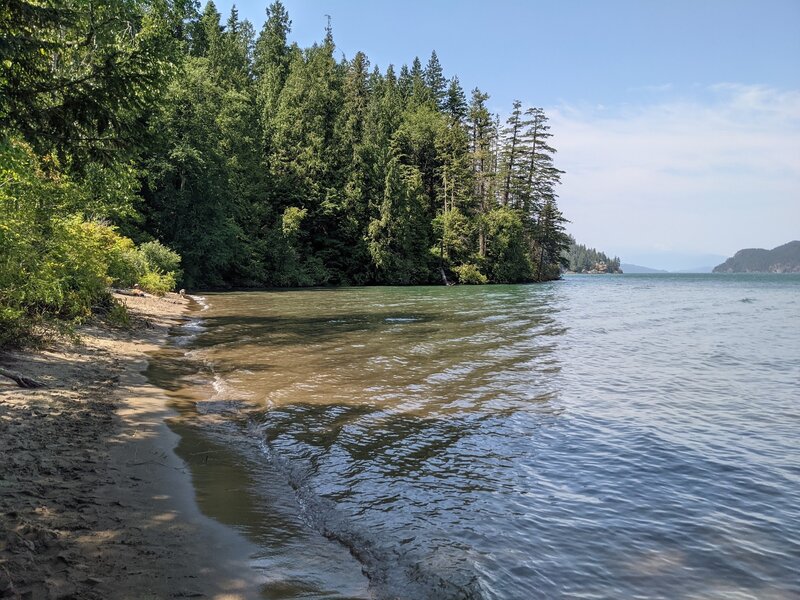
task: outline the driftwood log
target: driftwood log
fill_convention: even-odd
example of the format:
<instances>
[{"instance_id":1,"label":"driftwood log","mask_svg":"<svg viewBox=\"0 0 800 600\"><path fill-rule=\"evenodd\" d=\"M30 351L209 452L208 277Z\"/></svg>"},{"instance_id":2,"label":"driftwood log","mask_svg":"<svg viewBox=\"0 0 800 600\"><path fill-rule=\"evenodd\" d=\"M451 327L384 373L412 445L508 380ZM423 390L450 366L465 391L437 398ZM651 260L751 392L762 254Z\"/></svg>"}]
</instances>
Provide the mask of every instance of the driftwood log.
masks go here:
<instances>
[{"instance_id":1,"label":"driftwood log","mask_svg":"<svg viewBox=\"0 0 800 600\"><path fill-rule=\"evenodd\" d=\"M45 384L16 372L9 370L3 367L0 367L0 376L8 378L16 382L18 386L25 388L38 388L45 387Z\"/></svg>"}]
</instances>

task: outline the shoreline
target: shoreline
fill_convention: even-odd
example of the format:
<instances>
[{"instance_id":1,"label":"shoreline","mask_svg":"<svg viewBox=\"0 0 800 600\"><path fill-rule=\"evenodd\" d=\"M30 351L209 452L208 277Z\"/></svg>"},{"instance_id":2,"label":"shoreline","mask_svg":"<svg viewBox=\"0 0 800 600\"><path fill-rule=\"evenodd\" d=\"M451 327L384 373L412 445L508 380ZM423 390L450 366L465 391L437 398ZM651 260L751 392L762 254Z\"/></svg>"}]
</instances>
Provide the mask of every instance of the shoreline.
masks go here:
<instances>
[{"instance_id":1,"label":"shoreline","mask_svg":"<svg viewBox=\"0 0 800 600\"><path fill-rule=\"evenodd\" d=\"M8 458L0 463L0 598L144 598L199 597L230 600L258 597L258 582L249 561L255 547L239 533L203 515L198 507L189 467L174 451L180 439L166 423L178 414L168 406L165 392L147 382L148 354L165 345L170 329L184 322L190 301L171 293L166 298L117 296L126 303L136 324L132 330L117 330L95 324L80 328L80 345L58 344L41 352L19 352L3 356L2 364L46 383L46 389L25 390L4 379L0 384L0 454Z\"/></svg>"}]
</instances>

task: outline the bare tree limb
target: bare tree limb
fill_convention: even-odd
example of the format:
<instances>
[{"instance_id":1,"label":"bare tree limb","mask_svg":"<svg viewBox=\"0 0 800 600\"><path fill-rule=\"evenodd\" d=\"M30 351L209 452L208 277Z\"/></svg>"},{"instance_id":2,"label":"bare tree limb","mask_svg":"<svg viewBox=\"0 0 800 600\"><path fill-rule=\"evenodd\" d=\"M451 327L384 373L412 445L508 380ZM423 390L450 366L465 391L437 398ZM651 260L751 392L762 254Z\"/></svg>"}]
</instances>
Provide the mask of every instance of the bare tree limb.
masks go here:
<instances>
[{"instance_id":1,"label":"bare tree limb","mask_svg":"<svg viewBox=\"0 0 800 600\"><path fill-rule=\"evenodd\" d=\"M25 388L38 388L45 387L45 384L34 379L25 376L19 373L0 367L0 376L8 378L16 382L18 386Z\"/></svg>"}]
</instances>

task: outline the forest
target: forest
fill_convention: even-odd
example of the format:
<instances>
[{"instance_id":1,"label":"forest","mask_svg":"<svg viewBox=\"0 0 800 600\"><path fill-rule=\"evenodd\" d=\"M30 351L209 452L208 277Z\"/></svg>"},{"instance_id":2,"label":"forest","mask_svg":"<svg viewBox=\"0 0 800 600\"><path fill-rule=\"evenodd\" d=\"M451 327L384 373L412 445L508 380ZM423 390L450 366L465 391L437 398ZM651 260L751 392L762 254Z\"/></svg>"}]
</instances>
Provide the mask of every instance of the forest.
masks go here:
<instances>
[{"instance_id":1,"label":"forest","mask_svg":"<svg viewBox=\"0 0 800 600\"><path fill-rule=\"evenodd\" d=\"M589 248L582 244L578 244L572 236L568 236L569 245L565 253L568 271L576 273L607 273L611 274L622 273L619 257L610 258L604 253L593 248Z\"/></svg>"},{"instance_id":2,"label":"forest","mask_svg":"<svg viewBox=\"0 0 800 600\"><path fill-rule=\"evenodd\" d=\"M6 0L0 12L0 345L35 329L79 319L99 309L114 311L107 287L134 285L158 294L174 287L200 288L534 282L558 278L569 243L555 193L563 172L556 167L548 119L542 109L515 102L503 120L488 108L489 95L476 87L467 94L455 75L447 77L434 50L424 64L418 57L398 68L373 66L362 51L349 58L337 50L330 21L316 44L305 49L290 41L291 19L279 0L266 7L266 21L260 33L234 9L224 18L211 1L203 8L189 0L112 0L101 2Z\"/></svg>"}]
</instances>

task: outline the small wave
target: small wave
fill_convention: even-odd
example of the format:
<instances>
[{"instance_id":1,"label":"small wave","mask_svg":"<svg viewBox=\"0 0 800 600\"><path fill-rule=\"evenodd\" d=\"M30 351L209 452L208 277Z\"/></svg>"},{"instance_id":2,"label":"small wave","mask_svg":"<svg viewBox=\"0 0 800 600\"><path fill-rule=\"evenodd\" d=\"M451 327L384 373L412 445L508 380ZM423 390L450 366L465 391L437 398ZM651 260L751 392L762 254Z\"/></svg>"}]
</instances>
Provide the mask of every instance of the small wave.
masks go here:
<instances>
[{"instance_id":1,"label":"small wave","mask_svg":"<svg viewBox=\"0 0 800 600\"><path fill-rule=\"evenodd\" d=\"M402 555L395 549L387 548L356 525L353 520L339 510L333 501L316 493L311 486L312 473L295 459L280 455L266 438L262 429L252 421L249 428L252 434L257 435L263 455L284 477L295 494L305 523L324 537L340 544L360 563L373 588L378 592L378 598L389 598L402 597L416 598L420 600L483 600L484 594L476 573L460 573L462 582L455 582L432 571L425 560L415 560L411 557Z\"/></svg>"},{"instance_id":2,"label":"small wave","mask_svg":"<svg viewBox=\"0 0 800 600\"><path fill-rule=\"evenodd\" d=\"M188 295L188 297L198 303L201 307L201 312L210 309L210 304L205 297L197 295Z\"/></svg>"},{"instance_id":3,"label":"small wave","mask_svg":"<svg viewBox=\"0 0 800 600\"><path fill-rule=\"evenodd\" d=\"M202 319L197 318L193 318L183 324L183 328L189 330L196 331L200 331L205 330Z\"/></svg>"},{"instance_id":4,"label":"small wave","mask_svg":"<svg viewBox=\"0 0 800 600\"><path fill-rule=\"evenodd\" d=\"M233 402L239 404L253 395L252 393L239 390L233 387L228 380L214 372L214 379L211 385L214 391L213 395L207 402ZM213 365L211 368L213 373Z\"/></svg>"},{"instance_id":5,"label":"small wave","mask_svg":"<svg viewBox=\"0 0 800 600\"><path fill-rule=\"evenodd\" d=\"M745 297L745 298L739 300L739 302L748 304L756 302L756 299L754 298Z\"/></svg>"},{"instance_id":6,"label":"small wave","mask_svg":"<svg viewBox=\"0 0 800 600\"><path fill-rule=\"evenodd\" d=\"M383 320L389 323L403 323L420 321L423 319L416 317L388 317Z\"/></svg>"},{"instance_id":7,"label":"small wave","mask_svg":"<svg viewBox=\"0 0 800 600\"><path fill-rule=\"evenodd\" d=\"M203 320L199 318L190 318L180 326L179 334L173 340L174 345L181 347L187 346L199 336L206 329L203 323Z\"/></svg>"}]
</instances>

